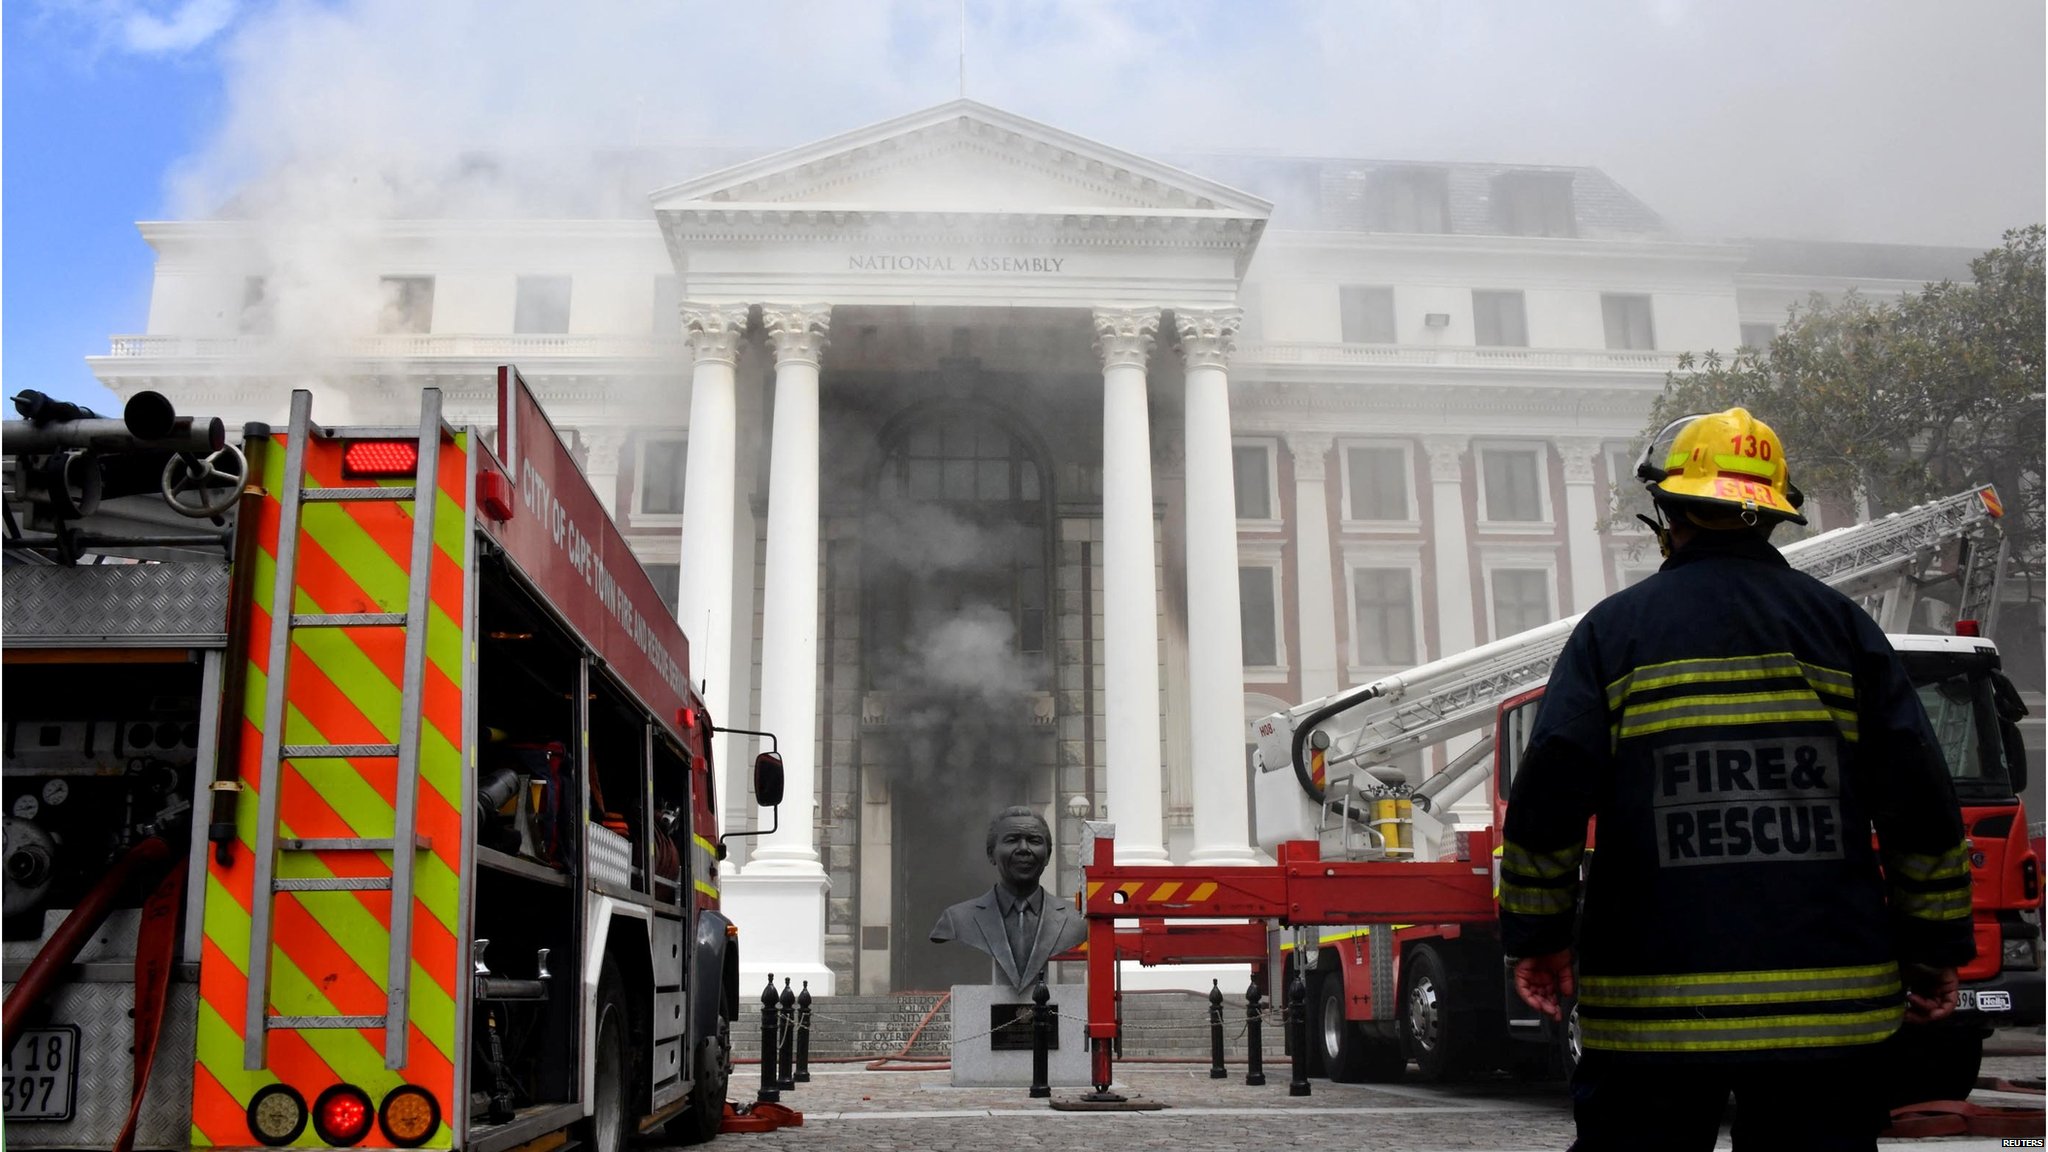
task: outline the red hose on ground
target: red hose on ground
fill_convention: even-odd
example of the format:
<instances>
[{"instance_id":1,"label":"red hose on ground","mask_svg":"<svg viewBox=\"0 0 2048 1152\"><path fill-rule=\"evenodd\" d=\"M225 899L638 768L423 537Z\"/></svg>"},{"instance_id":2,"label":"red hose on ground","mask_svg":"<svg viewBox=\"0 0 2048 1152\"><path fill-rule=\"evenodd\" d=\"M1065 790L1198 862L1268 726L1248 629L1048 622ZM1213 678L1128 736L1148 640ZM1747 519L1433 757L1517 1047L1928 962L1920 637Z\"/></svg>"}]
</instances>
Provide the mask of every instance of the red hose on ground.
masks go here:
<instances>
[{"instance_id":1,"label":"red hose on ground","mask_svg":"<svg viewBox=\"0 0 2048 1152\"><path fill-rule=\"evenodd\" d=\"M114 863L98 884L74 908L31 961L0 1009L0 1033L11 1039L32 1008L42 1003L60 976L114 910L116 900L132 878L141 872L153 879L157 871L174 858L171 844L159 837L151 837L138 843Z\"/></svg>"}]
</instances>

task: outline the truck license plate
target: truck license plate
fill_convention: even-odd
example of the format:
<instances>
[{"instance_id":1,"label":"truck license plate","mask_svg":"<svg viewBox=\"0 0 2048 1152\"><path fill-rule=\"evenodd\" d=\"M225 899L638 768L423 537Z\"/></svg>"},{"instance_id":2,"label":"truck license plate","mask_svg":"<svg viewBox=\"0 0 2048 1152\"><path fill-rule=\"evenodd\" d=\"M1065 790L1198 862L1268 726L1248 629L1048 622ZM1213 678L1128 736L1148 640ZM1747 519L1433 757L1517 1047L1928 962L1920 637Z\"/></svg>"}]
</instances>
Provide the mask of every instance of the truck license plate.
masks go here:
<instances>
[{"instance_id":1,"label":"truck license plate","mask_svg":"<svg viewBox=\"0 0 2048 1152\"><path fill-rule=\"evenodd\" d=\"M73 1118L77 1080L76 1056L80 1033L78 1026L65 1025L23 1030L11 1040L4 1059L4 1087L0 1089L0 1110L6 1121L67 1121Z\"/></svg>"},{"instance_id":2,"label":"truck license plate","mask_svg":"<svg viewBox=\"0 0 2048 1152\"><path fill-rule=\"evenodd\" d=\"M1958 992L1958 1009L1988 1012L2005 1012L2012 1011L2011 992L1999 990L1974 991L1966 989Z\"/></svg>"}]
</instances>

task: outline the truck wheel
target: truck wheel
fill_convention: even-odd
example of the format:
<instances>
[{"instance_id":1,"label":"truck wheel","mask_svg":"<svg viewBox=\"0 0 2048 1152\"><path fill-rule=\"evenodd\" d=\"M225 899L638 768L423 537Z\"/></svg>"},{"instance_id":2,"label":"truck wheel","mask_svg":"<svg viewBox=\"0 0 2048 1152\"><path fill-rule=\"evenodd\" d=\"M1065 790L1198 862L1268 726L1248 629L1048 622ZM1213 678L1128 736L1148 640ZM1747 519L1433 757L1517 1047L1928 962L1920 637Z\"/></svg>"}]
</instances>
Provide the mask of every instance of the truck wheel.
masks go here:
<instances>
[{"instance_id":1,"label":"truck wheel","mask_svg":"<svg viewBox=\"0 0 2048 1152\"><path fill-rule=\"evenodd\" d=\"M1383 1082L1398 1080L1406 1070L1407 1060L1398 1041L1371 1037L1356 1023L1345 1019L1342 973L1327 973L1319 983L1317 1004L1310 1028L1311 1057L1319 1061L1328 1078L1338 1083Z\"/></svg>"},{"instance_id":2,"label":"truck wheel","mask_svg":"<svg viewBox=\"0 0 2048 1152\"><path fill-rule=\"evenodd\" d=\"M686 1145L708 1142L720 1132L731 1072L730 1024L721 1013L718 1017L716 1035L704 1038L699 1042L693 1082L687 1109L667 1125L667 1131Z\"/></svg>"},{"instance_id":3,"label":"truck wheel","mask_svg":"<svg viewBox=\"0 0 2048 1152\"><path fill-rule=\"evenodd\" d=\"M629 1032L626 1003L616 962L608 956L603 963L595 1006L594 1093L592 1115L580 1124L580 1142L594 1152L624 1152L629 1125L627 1098L629 1066L627 1047Z\"/></svg>"},{"instance_id":4,"label":"truck wheel","mask_svg":"<svg viewBox=\"0 0 2048 1152\"><path fill-rule=\"evenodd\" d=\"M1435 1081L1470 1074L1488 1046L1482 1042L1488 1029L1485 1015L1458 1008L1451 996L1449 966L1435 947L1420 944L1409 954L1403 966L1401 1032L1407 1055L1415 1061L1424 1080Z\"/></svg>"},{"instance_id":5,"label":"truck wheel","mask_svg":"<svg viewBox=\"0 0 2048 1152\"><path fill-rule=\"evenodd\" d=\"M1965 1100L1976 1085L1983 1054L1984 1031L1975 1028L1907 1024L1883 1044L1885 1107L1894 1109L1916 1103L1939 1100Z\"/></svg>"}]
</instances>

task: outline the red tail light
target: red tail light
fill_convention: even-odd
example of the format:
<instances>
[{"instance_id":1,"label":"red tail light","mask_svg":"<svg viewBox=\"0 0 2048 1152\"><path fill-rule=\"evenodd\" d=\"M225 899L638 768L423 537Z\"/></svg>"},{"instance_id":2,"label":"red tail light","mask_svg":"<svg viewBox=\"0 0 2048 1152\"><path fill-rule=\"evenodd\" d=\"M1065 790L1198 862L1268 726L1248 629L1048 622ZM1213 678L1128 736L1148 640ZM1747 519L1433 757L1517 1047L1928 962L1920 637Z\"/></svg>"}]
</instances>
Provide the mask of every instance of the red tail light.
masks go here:
<instances>
[{"instance_id":1,"label":"red tail light","mask_svg":"<svg viewBox=\"0 0 2048 1152\"><path fill-rule=\"evenodd\" d=\"M367 440L350 442L344 447L343 476L353 478L412 478L418 472L418 443L414 441Z\"/></svg>"},{"instance_id":2,"label":"red tail light","mask_svg":"<svg viewBox=\"0 0 2048 1152\"><path fill-rule=\"evenodd\" d=\"M340 1084L329 1088L318 1097L313 1108L313 1124L317 1135L329 1145L346 1147L356 1145L369 1133L375 1114L374 1106L365 1091L352 1085Z\"/></svg>"},{"instance_id":3,"label":"red tail light","mask_svg":"<svg viewBox=\"0 0 2048 1152\"><path fill-rule=\"evenodd\" d=\"M1979 621L1972 619L1960 619L1955 622L1955 634L1960 637L1977 637L1981 635Z\"/></svg>"},{"instance_id":4,"label":"red tail light","mask_svg":"<svg viewBox=\"0 0 2048 1152\"><path fill-rule=\"evenodd\" d=\"M680 727L686 730L695 729L697 720L696 709L686 707L678 710L677 716Z\"/></svg>"}]
</instances>

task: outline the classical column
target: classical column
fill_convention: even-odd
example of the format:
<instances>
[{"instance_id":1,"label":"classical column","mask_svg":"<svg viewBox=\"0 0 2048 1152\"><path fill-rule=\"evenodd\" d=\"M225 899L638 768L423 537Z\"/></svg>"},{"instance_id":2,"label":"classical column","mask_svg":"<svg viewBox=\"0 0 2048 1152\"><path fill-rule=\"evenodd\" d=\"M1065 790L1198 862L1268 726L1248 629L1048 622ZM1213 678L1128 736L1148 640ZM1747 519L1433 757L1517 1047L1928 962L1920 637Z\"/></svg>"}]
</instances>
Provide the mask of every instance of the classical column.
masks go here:
<instances>
[{"instance_id":1,"label":"classical column","mask_svg":"<svg viewBox=\"0 0 2048 1152\"><path fill-rule=\"evenodd\" d=\"M1465 651L1476 643L1469 545L1462 480L1464 455L1469 443L1461 438L1425 438L1433 487L1433 542L1438 609L1439 650L1432 657L1442 658Z\"/></svg>"},{"instance_id":2,"label":"classical column","mask_svg":"<svg viewBox=\"0 0 2048 1152\"><path fill-rule=\"evenodd\" d=\"M1572 590L1568 613L1584 613L1607 594L1605 553L1594 474L1594 462L1600 456L1601 443L1594 439L1573 438L1557 440L1556 446L1561 456L1565 486L1566 535Z\"/></svg>"},{"instance_id":3,"label":"classical column","mask_svg":"<svg viewBox=\"0 0 2048 1152\"><path fill-rule=\"evenodd\" d=\"M579 439L584 448L584 470L588 481L608 514L616 520L619 514L617 495L621 453L628 435L628 429L613 427L593 427L577 429Z\"/></svg>"},{"instance_id":4,"label":"classical column","mask_svg":"<svg viewBox=\"0 0 2048 1152\"><path fill-rule=\"evenodd\" d=\"M1096 347L1104 365L1103 486L1103 600L1108 818L1116 824L1117 859L1137 863L1166 863L1161 802L1160 695L1155 537L1146 370L1159 322L1159 309L1098 309L1094 315Z\"/></svg>"},{"instance_id":5,"label":"classical column","mask_svg":"<svg viewBox=\"0 0 2048 1152\"><path fill-rule=\"evenodd\" d=\"M731 705L739 696L728 682L732 648L736 429L735 382L739 345L748 323L748 305L692 303L683 306L683 327L694 361L687 448L682 538L690 543L680 557L678 620L691 644L691 678L702 684L706 702L716 723L744 725L743 718L733 716ZM730 812L728 770L735 741L723 739L714 757L714 793L721 808L721 829Z\"/></svg>"},{"instance_id":6,"label":"classical column","mask_svg":"<svg viewBox=\"0 0 2048 1152\"><path fill-rule=\"evenodd\" d=\"M822 867L815 837L820 527L819 357L826 340L830 311L826 304L763 304L762 324L775 359L761 650L760 727L777 735L786 780L778 831L760 839L742 873L725 881L721 904L735 921L748 926L750 944L743 954L742 985L769 972L808 981L815 994L833 995L836 977L823 958L830 881ZM765 809L756 815L763 828L777 818Z\"/></svg>"},{"instance_id":7,"label":"classical column","mask_svg":"<svg viewBox=\"0 0 2048 1152\"><path fill-rule=\"evenodd\" d=\"M823 876L814 836L817 710L820 526L819 356L827 337L829 305L763 305L763 326L774 353L776 390L773 402L762 645L761 726L779 736L787 789L778 831L762 839L748 867L749 874L781 873Z\"/></svg>"},{"instance_id":8,"label":"classical column","mask_svg":"<svg viewBox=\"0 0 2048 1152\"><path fill-rule=\"evenodd\" d=\"M1246 766L1242 752L1245 737L1242 646L1232 442L1228 388L1228 361L1241 320L1240 308L1175 311L1179 348L1185 367L1186 522L1189 718L1194 865L1252 864L1257 858L1249 844Z\"/></svg>"},{"instance_id":9,"label":"classical column","mask_svg":"<svg viewBox=\"0 0 2048 1152\"><path fill-rule=\"evenodd\" d=\"M1336 692L1339 684L1339 656L1336 643L1336 591L1333 583L1326 470L1326 461L1333 439L1327 434L1288 434L1284 439L1292 459L1295 478L1295 529L1299 642L1297 646L1303 700L1316 699Z\"/></svg>"}]
</instances>

